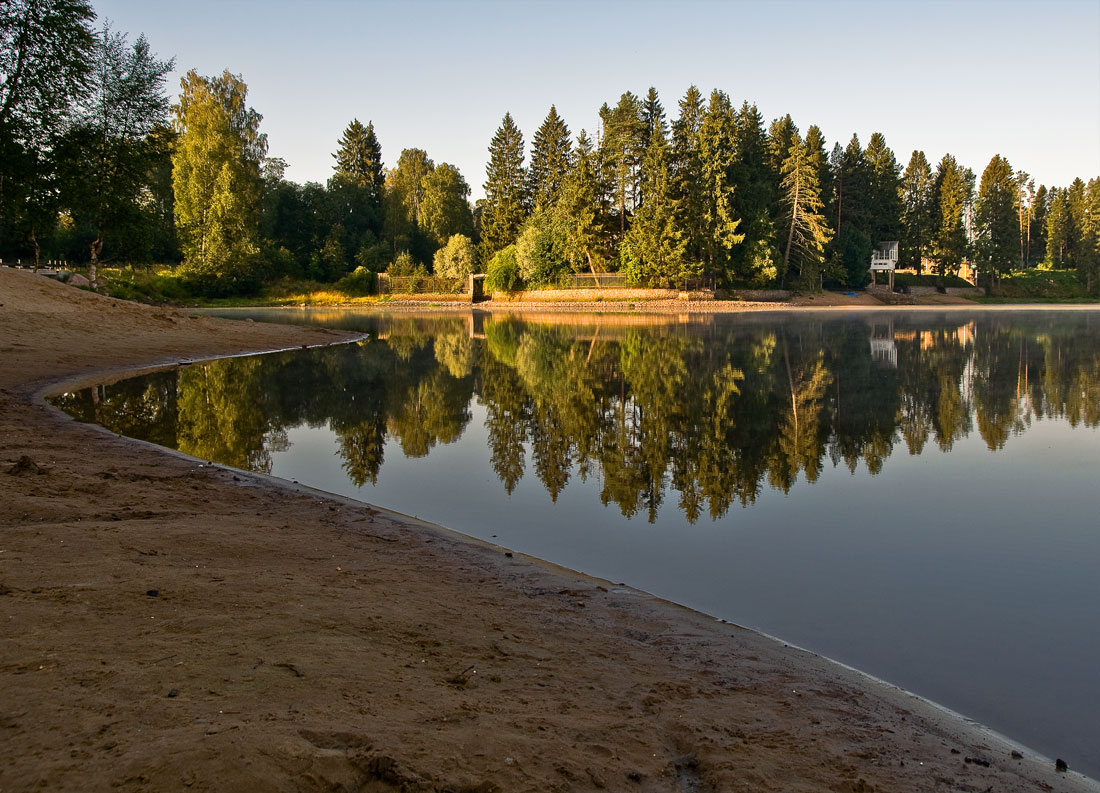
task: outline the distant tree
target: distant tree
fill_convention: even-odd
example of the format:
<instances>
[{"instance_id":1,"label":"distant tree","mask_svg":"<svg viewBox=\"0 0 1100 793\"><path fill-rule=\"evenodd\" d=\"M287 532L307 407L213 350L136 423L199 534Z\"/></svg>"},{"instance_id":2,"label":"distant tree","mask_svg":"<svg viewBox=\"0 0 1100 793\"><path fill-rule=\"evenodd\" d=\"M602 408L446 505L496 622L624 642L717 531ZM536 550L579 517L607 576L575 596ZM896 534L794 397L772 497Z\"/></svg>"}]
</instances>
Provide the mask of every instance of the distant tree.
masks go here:
<instances>
[{"instance_id":1,"label":"distant tree","mask_svg":"<svg viewBox=\"0 0 1100 793\"><path fill-rule=\"evenodd\" d=\"M51 203L56 194L55 160L50 153L67 123L69 107L86 92L95 49L95 37L92 26L95 14L90 3L83 0L6 0L0 4L0 245L7 245L4 236L16 222L23 225L30 236L36 237L44 219L56 218L56 206Z\"/></svg>"},{"instance_id":2,"label":"distant tree","mask_svg":"<svg viewBox=\"0 0 1100 793\"><path fill-rule=\"evenodd\" d=\"M1035 193L1032 208L1029 232L1029 263L1034 262L1038 263L1044 261L1046 252L1046 217L1049 205L1049 192L1045 185L1040 184Z\"/></svg>"},{"instance_id":3,"label":"distant tree","mask_svg":"<svg viewBox=\"0 0 1100 793\"><path fill-rule=\"evenodd\" d=\"M784 250L784 280L792 267L798 270L804 288L820 288L821 264L824 259L824 247L832 237L831 231L826 227L817 176L805 144L795 132L782 168L783 179L780 185L785 237Z\"/></svg>"},{"instance_id":4,"label":"distant tree","mask_svg":"<svg viewBox=\"0 0 1100 793\"><path fill-rule=\"evenodd\" d=\"M367 189L371 198L377 203L381 201L385 180L381 149L371 121L364 127L358 119L353 119L343 133L339 141L339 149L332 155L337 163L333 166L336 179L352 183L358 187Z\"/></svg>"},{"instance_id":5,"label":"distant tree","mask_svg":"<svg viewBox=\"0 0 1100 793\"><path fill-rule=\"evenodd\" d=\"M899 241L901 236L901 219L902 213L900 168L893 152L887 145L885 137L876 131L871 137L865 152L869 184L866 231L875 246L885 241Z\"/></svg>"},{"instance_id":6,"label":"distant tree","mask_svg":"<svg viewBox=\"0 0 1100 793\"><path fill-rule=\"evenodd\" d=\"M68 205L72 215L88 225L94 234L90 244L90 279L94 288L97 284L97 267L106 236L113 232L117 234L125 227L146 227L144 233L151 236L154 218L145 212L152 174L157 160L166 153L167 136L154 134L167 125L169 101L164 88L165 77L173 66L173 60L159 61L152 53L145 37L141 35L130 48L125 36L106 25L98 33L89 90L75 107L73 123L61 148L66 177Z\"/></svg>"},{"instance_id":7,"label":"distant tree","mask_svg":"<svg viewBox=\"0 0 1100 793\"><path fill-rule=\"evenodd\" d=\"M447 163L442 163L424 176L422 180L421 225L424 231L439 246L445 245L455 234L470 238L473 234L473 218L468 199L470 188L457 168Z\"/></svg>"},{"instance_id":8,"label":"distant tree","mask_svg":"<svg viewBox=\"0 0 1100 793\"><path fill-rule=\"evenodd\" d=\"M178 140L173 160L173 184L178 228L186 271L210 291L245 291L258 283L258 205L261 163L267 148L266 136L258 130L262 116L246 105L247 87L241 78L226 71L219 77L204 78L192 70L181 80L182 94L173 109Z\"/></svg>"},{"instance_id":9,"label":"distant tree","mask_svg":"<svg viewBox=\"0 0 1100 793\"><path fill-rule=\"evenodd\" d=\"M617 105L612 109L605 104L600 112L603 130L600 145L600 153L605 173L608 177L612 188L613 202L617 216L620 238L625 234L628 216L636 207L639 197L639 169L646 146L646 124L642 116L642 102L630 91L623 93Z\"/></svg>"},{"instance_id":10,"label":"distant tree","mask_svg":"<svg viewBox=\"0 0 1100 793\"><path fill-rule=\"evenodd\" d=\"M682 283L683 279L698 275L701 268L698 259L691 261L685 257L685 243L675 221L669 161L669 144L663 127L655 124L651 136L651 141L642 164L642 193L646 199L637 211L632 225L623 241L621 253L622 269L634 283L669 285Z\"/></svg>"},{"instance_id":11,"label":"distant tree","mask_svg":"<svg viewBox=\"0 0 1100 793\"><path fill-rule=\"evenodd\" d=\"M570 167L572 155L572 148L569 128L557 113L556 107L552 105L548 114L536 133L532 142L527 191L534 209L548 208L556 202Z\"/></svg>"},{"instance_id":12,"label":"distant tree","mask_svg":"<svg viewBox=\"0 0 1100 793\"><path fill-rule=\"evenodd\" d=\"M995 155L983 172L977 200L977 229L976 252L978 261L994 283L1000 275L1010 271L1019 251L1018 245L1019 233L1016 206L1017 187L1013 170L1005 158Z\"/></svg>"},{"instance_id":13,"label":"distant tree","mask_svg":"<svg viewBox=\"0 0 1100 793\"><path fill-rule=\"evenodd\" d=\"M435 165L423 149L409 148L403 150L395 167L387 171L385 201L385 236L391 243L394 252L407 251L419 263L429 262L436 246L424 226L423 209L426 180L435 169Z\"/></svg>"},{"instance_id":14,"label":"distant tree","mask_svg":"<svg viewBox=\"0 0 1100 793\"><path fill-rule=\"evenodd\" d=\"M697 87L692 84L678 104L679 115L671 124L671 146L669 163L673 206L676 217L676 225L682 234L686 256L702 261L706 247L706 193L700 137L705 114L703 98Z\"/></svg>"},{"instance_id":15,"label":"distant tree","mask_svg":"<svg viewBox=\"0 0 1100 793\"><path fill-rule=\"evenodd\" d=\"M527 213L528 198L526 187L526 173L524 167L524 143L522 134L512 119L510 113L506 113L489 146L490 158L486 168L485 199L482 208L480 229L482 261L489 261L496 252L515 242Z\"/></svg>"},{"instance_id":16,"label":"distant tree","mask_svg":"<svg viewBox=\"0 0 1100 793\"><path fill-rule=\"evenodd\" d=\"M733 269L739 278L762 286L772 281L778 273L777 263L782 261L776 243L777 238L773 208L777 206L779 177L770 168L763 118L756 106L744 102L734 117L734 161L731 166L731 181L737 186L732 198L731 214L743 221L739 229L745 233L745 241L732 250Z\"/></svg>"},{"instance_id":17,"label":"distant tree","mask_svg":"<svg viewBox=\"0 0 1100 793\"><path fill-rule=\"evenodd\" d=\"M899 255L899 266L911 266L921 273L923 257L930 252L931 242L933 182L931 168L923 152L915 150L912 154L908 165L902 176L901 196L902 200L902 220L903 230Z\"/></svg>"},{"instance_id":18,"label":"distant tree","mask_svg":"<svg viewBox=\"0 0 1100 793\"><path fill-rule=\"evenodd\" d=\"M734 279L730 252L744 240L744 234L739 232L740 219L734 215L733 200L735 189L732 180L732 166L734 159L734 113L727 95L715 89L712 93L698 133L703 199L703 246L702 257L709 271L728 284Z\"/></svg>"},{"instance_id":19,"label":"distant tree","mask_svg":"<svg viewBox=\"0 0 1100 793\"><path fill-rule=\"evenodd\" d=\"M1026 268L1030 266L1030 236L1035 196L1035 183L1031 176L1024 171L1018 170L1016 174L1016 204L1019 226L1019 249L1021 266Z\"/></svg>"},{"instance_id":20,"label":"distant tree","mask_svg":"<svg viewBox=\"0 0 1100 793\"><path fill-rule=\"evenodd\" d=\"M1100 178L1092 178L1087 184L1084 196L1085 208L1078 267L1078 273L1089 294L1100 297Z\"/></svg>"},{"instance_id":21,"label":"distant tree","mask_svg":"<svg viewBox=\"0 0 1100 793\"><path fill-rule=\"evenodd\" d=\"M933 181L933 203L934 207L932 253L940 275L954 274L969 252L965 221L970 189L966 174L951 154L945 154L938 165Z\"/></svg>"},{"instance_id":22,"label":"distant tree","mask_svg":"<svg viewBox=\"0 0 1100 793\"><path fill-rule=\"evenodd\" d=\"M598 178L596 172L596 158L591 141L583 130L578 137L572 166L565 178L555 210L562 235L562 245L563 253L574 272L579 272L586 267L594 273L603 269L600 247L601 234Z\"/></svg>"},{"instance_id":23,"label":"distant tree","mask_svg":"<svg viewBox=\"0 0 1100 793\"><path fill-rule=\"evenodd\" d=\"M438 276L446 278L463 279L477 271L476 249L472 241L468 236L461 234L455 234L449 238L445 246L439 249L434 256L433 272Z\"/></svg>"},{"instance_id":24,"label":"distant tree","mask_svg":"<svg viewBox=\"0 0 1100 793\"><path fill-rule=\"evenodd\" d=\"M1046 215L1045 230L1046 251L1044 262L1049 267L1063 267L1067 265L1067 257L1071 247L1071 241L1074 234L1072 214L1070 210L1068 192L1065 188L1054 188L1050 189Z\"/></svg>"}]
</instances>

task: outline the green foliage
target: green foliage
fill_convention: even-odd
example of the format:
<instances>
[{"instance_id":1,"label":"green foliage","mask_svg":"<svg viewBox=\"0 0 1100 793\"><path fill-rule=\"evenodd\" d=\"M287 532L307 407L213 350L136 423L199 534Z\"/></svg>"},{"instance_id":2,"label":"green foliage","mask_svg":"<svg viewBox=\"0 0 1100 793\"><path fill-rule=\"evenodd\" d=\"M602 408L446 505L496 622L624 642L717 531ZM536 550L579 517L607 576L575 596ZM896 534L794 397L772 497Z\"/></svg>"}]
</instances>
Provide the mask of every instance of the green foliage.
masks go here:
<instances>
[{"instance_id":1,"label":"green foliage","mask_svg":"<svg viewBox=\"0 0 1100 793\"><path fill-rule=\"evenodd\" d=\"M407 251L401 251L389 266L386 271L390 276L397 277L421 277L429 275L426 268L423 264L415 261Z\"/></svg>"},{"instance_id":2,"label":"green foliage","mask_svg":"<svg viewBox=\"0 0 1100 793\"><path fill-rule=\"evenodd\" d=\"M238 294L256 289L261 279L258 226L260 163L267 149L266 136L259 132L260 115L246 105L247 88L240 77L227 72L216 78L204 78L192 70L182 80L183 91L174 110L179 141L173 160L173 186L185 271L198 288L209 294L221 293Z\"/></svg>"},{"instance_id":3,"label":"green foliage","mask_svg":"<svg viewBox=\"0 0 1100 793\"><path fill-rule=\"evenodd\" d=\"M373 203L378 204L381 200L385 179L380 145L375 134L372 120L365 128L357 119L353 119L341 136L338 150L332 155L336 161L334 178L367 190Z\"/></svg>"},{"instance_id":4,"label":"green foliage","mask_svg":"<svg viewBox=\"0 0 1100 793\"><path fill-rule=\"evenodd\" d=\"M510 113L506 113L489 146L490 158L486 168L486 180L483 186L485 197L482 207L480 228L482 261L489 260L500 250L515 242L528 212L527 178L523 165L524 155L524 143L522 134L512 119Z\"/></svg>"},{"instance_id":5,"label":"green foliage","mask_svg":"<svg viewBox=\"0 0 1100 793\"><path fill-rule=\"evenodd\" d=\"M530 165L527 175L528 181L527 191L532 205L536 210L553 206L556 202L571 166L572 148L569 128L557 113L556 108L553 104L547 116L537 131L532 143Z\"/></svg>"},{"instance_id":6,"label":"green foliage","mask_svg":"<svg viewBox=\"0 0 1100 793\"><path fill-rule=\"evenodd\" d=\"M970 189L964 173L953 156L946 154L940 161L933 182L933 202L934 206L932 250L939 274L945 275L957 269L968 252L968 244L964 220L966 209L970 199Z\"/></svg>"},{"instance_id":7,"label":"green foliage","mask_svg":"<svg viewBox=\"0 0 1100 793\"><path fill-rule=\"evenodd\" d=\"M473 219L468 200L470 188L456 167L443 162L422 178L422 200L418 224L436 245L444 245L453 235L473 236Z\"/></svg>"},{"instance_id":8,"label":"green foliage","mask_svg":"<svg viewBox=\"0 0 1100 793\"><path fill-rule=\"evenodd\" d=\"M498 252L490 261L487 267L485 286L488 292L512 292L517 291L523 287L523 281L520 275L515 245L510 245Z\"/></svg>"},{"instance_id":9,"label":"green foliage","mask_svg":"<svg viewBox=\"0 0 1100 793\"><path fill-rule=\"evenodd\" d=\"M587 266L594 273L601 268L603 258L600 251L601 231L599 220L600 214L598 178L595 169L596 164L591 142L583 130L578 137L574 160L561 188L557 204L554 209L562 237L561 241L563 254L574 272L579 272Z\"/></svg>"},{"instance_id":10,"label":"green foliage","mask_svg":"<svg viewBox=\"0 0 1100 793\"><path fill-rule=\"evenodd\" d=\"M911 267L921 273L923 258L931 254L934 210L933 200L934 194L931 168L923 152L915 150L902 177L901 197L902 201L902 223L903 229L899 248L899 267Z\"/></svg>"},{"instance_id":11,"label":"green foliage","mask_svg":"<svg viewBox=\"0 0 1100 793\"><path fill-rule=\"evenodd\" d=\"M476 271L476 250L471 239L463 234L455 234L448 240L446 245L435 253L433 271L435 275L446 278L464 279Z\"/></svg>"},{"instance_id":12,"label":"green foliage","mask_svg":"<svg viewBox=\"0 0 1100 793\"><path fill-rule=\"evenodd\" d=\"M359 266L352 272L340 279L336 284L339 290L351 296L362 296L374 294L377 290L377 273L363 266Z\"/></svg>"},{"instance_id":13,"label":"green foliage","mask_svg":"<svg viewBox=\"0 0 1100 793\"><path fill-rule=\"evenodd\" d=\"M550 212L536 212L528 218L515 244L515 254L519 275L525 283L531 286L545 286L553 284L570 269L564 252L561 232Z\"/></svg>"},{"instance_id":14,"label":"green foliage","mask_svg":"<svg viewBox=\"0 0 1100 793\"><path fill-rule=\"evenodd\" d=\"M782 281L792 268L799 274L801 288L813 290L820 288L825 245L832 239L832 233L826 226L822 212L823 208L815 169L806 146L795 130L789 149L789 153L782 167L783 179L779 186L782 192L783 226L786 238L784 245Z\"/></svg>"},{"instance_id":15,"label":"green foliage","mask_svg":"<svg viewBox=\"0 0 1100 793\"><path fill-rule=\"evenodd\" d=\"M1018 258L1018 232L1015 200L1017 187L1013 170L1006 159L995 154L983 173L977 201L977 229L976 252L978 261L984 271L995 282L998 276L1009 271Z\"/></svg>"}]
</instances>

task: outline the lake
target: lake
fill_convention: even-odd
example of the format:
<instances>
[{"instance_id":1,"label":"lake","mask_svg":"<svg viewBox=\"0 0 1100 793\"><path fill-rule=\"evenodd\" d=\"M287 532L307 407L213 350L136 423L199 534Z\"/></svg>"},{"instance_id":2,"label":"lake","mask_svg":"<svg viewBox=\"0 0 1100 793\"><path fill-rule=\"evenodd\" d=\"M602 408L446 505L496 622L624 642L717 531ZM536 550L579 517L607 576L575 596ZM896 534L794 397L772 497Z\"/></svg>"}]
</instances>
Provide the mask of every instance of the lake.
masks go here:
<instances>
[{"instance_id":1,"label":"lake","mask_svg":"<svg viewBox=\"0 0 1100 793\"><path fill-rule=\"evenodd\" d=\"M59 397L54 401L76 417L207 460L271 474L394 509L584 572L626 584L831 657L940 703L1097 779L1100 772L1100 312L1071 310L778 313L732 315L528 314L524 320L480 313L379 315L347 311L248 311L251 318L322 323L366 332L363 342L190 365Z\"/></svg>"}]
</instances>

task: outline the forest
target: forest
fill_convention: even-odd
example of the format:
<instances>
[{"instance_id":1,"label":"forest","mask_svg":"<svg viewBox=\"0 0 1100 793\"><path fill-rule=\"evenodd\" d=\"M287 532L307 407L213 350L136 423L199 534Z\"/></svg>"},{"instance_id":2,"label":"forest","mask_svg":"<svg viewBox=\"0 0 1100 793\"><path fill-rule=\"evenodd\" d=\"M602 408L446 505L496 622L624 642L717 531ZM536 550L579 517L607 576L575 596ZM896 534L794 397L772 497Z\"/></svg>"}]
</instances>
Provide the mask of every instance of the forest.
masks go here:
<instances>
[{"instance_id":1,"label":"forest","mask_svg":"<svg viewBox=\"0 0 1100 793\"><path fill-rule=\"evenodd\" d=\"M305 279L369 293L376 273L461 277L483 271L495 291L552 285L565 273L621 272L638 285L680 285L702 277L720 285L809 289L865 286L872 247L889 239L901 242L899 267L948 276L968 261L986 285L1013 271L1039 266L1073 271L1090 293L1100 297L1100 176L1049 188L996 154L979 174L948 153L933 162L919 149L902 165L880 132L829 145L818 125L798 126L789 113L768 123L754 104L690 86L669 110L653 88L641 95L628 91L599 108L597 129L574 134L553 105L528 143L508 112L489 143L482 198L471 204L469 182L457 168L411 146L385 162L373 122L353 118L333 145L333 172L326 184L287 181L286 162L270 156L260 113L250 106L242 75L186 73L174 98L165 84L175 61L159 59L148 41L96 23L95 11L85 0L12 0L0 6L0 259L62 260L87 269L94 287L102 265L154 268L176 295L252 295L276 280Z\"/></svg>"},{"instance_id":2,"label":"forest","mask_svg":"<svg viewBox=\"0 0 1100 793\"><path fill-rule=\"evenodd\" d=\"M800 480L812 485L828 464L878 474L896 449L912 456L935 449L946 451L975 432L992 452L1003 448L1035 421L1057 417L1075 426L1100 427L1100 338L1083 312L1072 316L985 314L980 320L912 317L861 322L819 317L775 324L774 320L702 323L694 328L551 324L487 317L474 333L466 318L410 316L375 318L369 343L215 361L64 395L55 402L79 418L201 458L263 472L271 469L271 452L287 446L287 430L305 425L332 429L341 463L351 482L360 487L378 481L387 450L418 458L459 439L471 424L473 402L484 406L489 462L509 495L525 476L534 475L555 501L573 478L598 478L603 503L653 521L671 495L689 520L723 517L732 506L752 504L768 487L787 492ZM868 355L868 341L880 336L896 348L896 364Z\"/></svg>"}]
</instances>

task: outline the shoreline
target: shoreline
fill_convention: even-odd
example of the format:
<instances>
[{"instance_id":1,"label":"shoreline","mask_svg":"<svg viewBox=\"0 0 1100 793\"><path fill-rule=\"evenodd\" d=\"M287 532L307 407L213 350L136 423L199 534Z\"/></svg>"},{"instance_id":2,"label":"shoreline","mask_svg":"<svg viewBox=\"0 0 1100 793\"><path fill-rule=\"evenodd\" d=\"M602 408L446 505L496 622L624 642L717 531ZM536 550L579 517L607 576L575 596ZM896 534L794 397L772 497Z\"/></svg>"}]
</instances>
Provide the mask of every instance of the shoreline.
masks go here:
<instances>
[{"instance_id":1,"label":"shoreline","mask_svg":"<svg viewBox=\"0 0 1100 793\"><path fill-rule=\"evenodd\" d=\"M90 789L353 789L366 783L425 790L676 789L932 790L953 784L1003 790L1100 790L1096 783L1030 754L1015 760L1011 741L860 671L649 595L619 594L604 582L419 521L271 477L216 466L71 421L39 396L113 372L272 346L342 341L348 334L302 327L201 319L9 278L0 271L1 395L7 472L25 452L46 474L0 476L4 530L0 569L0 611L9 627L0 655L9 694L2 723L15 761L0 771L0 788L81 786ZM72 349L93 338L101 348Z\"/></svg>"}]
</instances>

